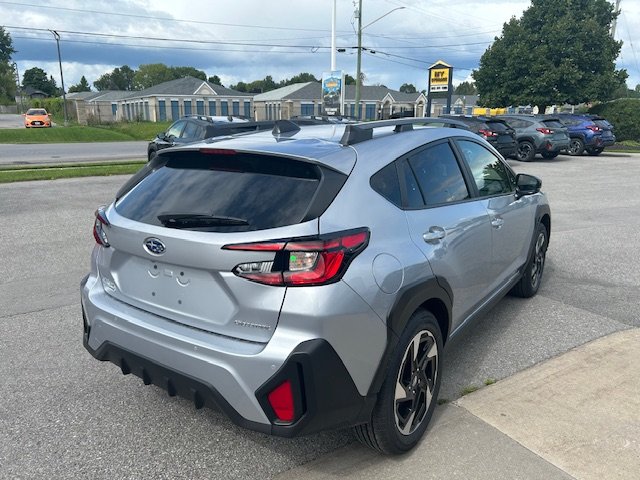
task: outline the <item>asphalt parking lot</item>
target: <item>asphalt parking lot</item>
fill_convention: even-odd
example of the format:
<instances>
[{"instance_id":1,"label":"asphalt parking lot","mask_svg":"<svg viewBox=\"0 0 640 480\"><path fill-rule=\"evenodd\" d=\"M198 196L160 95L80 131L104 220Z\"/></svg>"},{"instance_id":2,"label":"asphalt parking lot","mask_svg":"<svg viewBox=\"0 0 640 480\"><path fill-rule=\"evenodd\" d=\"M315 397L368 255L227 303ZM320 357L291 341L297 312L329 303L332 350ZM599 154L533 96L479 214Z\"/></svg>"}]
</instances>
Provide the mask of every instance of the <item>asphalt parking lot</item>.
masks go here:
<instances>
[{"instance_id":1,"label":"asphalt parking lot","mask_svg":"<svg viewBox=\"0 0 640 480\"><path fill-rule=\"evenodd\" d=\"M219 413L208 410L194 410L190 402L172 397L132 376L123 377L114 365L95 361L82 347L78 283L87 270L93 241L91 233L93 211L97 205L108 202L125 178L103 177L0 185L0 388L4 395L0 405L0 478L269 478L353 441L349 431L340 431L291 440L269 437L237 428ZM640 154L607 154L597 157L566 157L525 164L513 163L517 170L540 176L552 206L553 223L545 275L539 295L529 300L505 298L492 312L467 330L448 346L441 397L453 401L466 386L482 386L486 379L501 379L593 339L630 326L640 326L640 255L640 234Z\"/></svg>"}]
</instances>

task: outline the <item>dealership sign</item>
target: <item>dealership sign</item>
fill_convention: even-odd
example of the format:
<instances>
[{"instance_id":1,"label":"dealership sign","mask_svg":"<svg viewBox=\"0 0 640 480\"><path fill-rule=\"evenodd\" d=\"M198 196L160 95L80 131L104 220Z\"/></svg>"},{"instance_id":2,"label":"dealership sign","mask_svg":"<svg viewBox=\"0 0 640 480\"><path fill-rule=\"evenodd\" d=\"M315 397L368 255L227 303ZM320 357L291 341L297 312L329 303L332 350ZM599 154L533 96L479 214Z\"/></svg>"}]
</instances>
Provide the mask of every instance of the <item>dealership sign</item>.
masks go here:
<instances>
[{"instance_id":1,"label":"dealership sign","mask_svg":"<svg viewBox=\"0 0 640 480\"><path fill-rule=\"evenodd\" d=\"M344 102L344 73L341 71L332 71L330 72L324 72L322 80L322 95L323 111L328 115L341 115L341 106Z\"/></svg>"},{"instance_id":2,"label":"dealership sign","mask_svg":"<svg viewBox=\"0 0 640 480\"><path fill-rule=\"evenodd\" d=\"M451 89L452 71L452 67L442 61L438 61L429 68L429 92L447 92Z\"/></svg>"}]
</instances>

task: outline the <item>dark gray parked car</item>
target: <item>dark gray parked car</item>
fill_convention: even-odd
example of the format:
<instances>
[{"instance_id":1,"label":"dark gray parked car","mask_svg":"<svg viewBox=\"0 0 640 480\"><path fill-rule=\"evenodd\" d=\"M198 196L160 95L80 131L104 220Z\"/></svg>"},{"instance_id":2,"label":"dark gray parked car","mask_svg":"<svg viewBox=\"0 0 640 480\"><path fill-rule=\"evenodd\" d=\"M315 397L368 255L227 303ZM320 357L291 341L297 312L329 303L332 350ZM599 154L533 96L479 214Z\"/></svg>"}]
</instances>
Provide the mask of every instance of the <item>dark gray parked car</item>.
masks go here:
<instances>
[{"instance_id":1,"label":"dark gray parked car","mask_svg":"<svg viewBox=\"0 0 640 480\"><path fill-rule=\"evenodd\" d=\"M515 129L516 135L517 147L516 158L520 161L527 162L533 160L536 154L540 154L544 159L551 159L557 157L561 151L569 147L570 140L566 128L558 118L519 114L501 115L497 117L506 121L511 127Z\"/></svg>"},{"instance_id":2,"label":"dark gray parked car","mask_svg":"<svg viewBox=\"0 0 640 480\"><path fill-rule=\"evenodd\" d=\"M492 146L455 120L403 119L357 124L300 127L291 122L277 122L274 130L162 150L123 186L111 204L96 211L91 271L80 284L85 348L97 359L115 363L123 372L192 400L197 408L209 406L221 409L238 425L269 434L291 436L352 425L361 442L384 453L401 453L415 446L424 433L436 405L441 382L443 345L508 292L525 298L535 295L541 283L551 228L551 212L537 177L515 173ZM430 122L444 123L455 128L429 127Z\"/></svg>"}]
</instances>

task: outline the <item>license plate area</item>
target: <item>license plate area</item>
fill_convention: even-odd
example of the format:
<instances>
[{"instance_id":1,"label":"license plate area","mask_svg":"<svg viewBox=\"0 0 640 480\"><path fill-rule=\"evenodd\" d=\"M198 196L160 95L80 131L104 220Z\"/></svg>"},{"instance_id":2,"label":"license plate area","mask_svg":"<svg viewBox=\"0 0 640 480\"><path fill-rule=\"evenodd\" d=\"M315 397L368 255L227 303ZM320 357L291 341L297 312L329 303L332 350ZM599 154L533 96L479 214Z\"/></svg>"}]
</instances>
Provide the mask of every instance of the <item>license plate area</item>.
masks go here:
<instances>
[{"instance_id":1,"label":"license plate area","mask_svg":"<svg viewBox=\"0 0 640 480\"><path fill-rule=\"evenodd\" d=\"M236 308L232 299L225 288L218 272L194 268L189 268L139 257L132 256L121 262L115 262L111 265L120 264L111 272L114 281L110 292L108 282L103 282L108 293L116 297L157 314L179 322L202 328L225 325L233 316Z\"/></svg>"}]
</instances>

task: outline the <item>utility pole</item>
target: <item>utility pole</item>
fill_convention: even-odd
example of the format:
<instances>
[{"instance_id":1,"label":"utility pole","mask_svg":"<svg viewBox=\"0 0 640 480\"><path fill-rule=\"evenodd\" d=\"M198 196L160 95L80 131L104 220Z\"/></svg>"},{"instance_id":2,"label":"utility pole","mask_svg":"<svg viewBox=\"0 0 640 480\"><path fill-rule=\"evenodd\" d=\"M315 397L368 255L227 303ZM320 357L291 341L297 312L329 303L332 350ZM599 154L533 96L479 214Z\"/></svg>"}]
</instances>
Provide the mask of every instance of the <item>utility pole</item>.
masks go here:
<instances>
[{"instance_id":1,"label":"utility pole","mask_svg":"<svg viewBox=\"0 0 640 480\"><path fill-rule=\"evenodd\" d=\"M68 124L67 112L66 97L63 75L61 60L61 56L59 44L60 36L56 30L50 30L56 40L60 72L63 97L63 104L64 124L65 128Z\"/></svg>"},{"instance_id":2,"label":"utility pole","mask_svg":"<svg viewBox=\"0 0 640 480\"><path fill-rule=\"evenodd\" d=\"M362 0L359 0L359 5L356 14L358 19L357 42L358 40L357 51L357 61L356 80L355 103L356 118L359 120L361 119L361 109L360 105L361 91L361 68L362 46Z\"/></svg>"},{"instance_id":3,"label":"utility pole","mask_svg":"<svg viewBox=\"0 0 640 480\"><path fill-rule=\"evenodd\" d=\"M20 113L22 113L24 109L23 106L23 101L21 89L19 73L17 64L18 63L14 62L12 64L14 68L16 80L16 95L20 100L19 99L20 105Z\"/></svg>"},{"instance_id":4,"label":"utility pole","mask_svg":"<svg viewBox=\"0 0 640 480\"><path fill-rule=\"evenodd\" d=\"M619 8L621 1L622 0L616 0L616 2L614 12L616 15L613 20L612 22L611 29L611 35L615 40L615 34L617 23L617 17L620 13L620 8Z\"/></svg>"}]
</instances>

